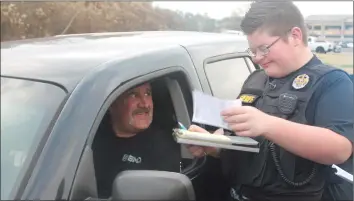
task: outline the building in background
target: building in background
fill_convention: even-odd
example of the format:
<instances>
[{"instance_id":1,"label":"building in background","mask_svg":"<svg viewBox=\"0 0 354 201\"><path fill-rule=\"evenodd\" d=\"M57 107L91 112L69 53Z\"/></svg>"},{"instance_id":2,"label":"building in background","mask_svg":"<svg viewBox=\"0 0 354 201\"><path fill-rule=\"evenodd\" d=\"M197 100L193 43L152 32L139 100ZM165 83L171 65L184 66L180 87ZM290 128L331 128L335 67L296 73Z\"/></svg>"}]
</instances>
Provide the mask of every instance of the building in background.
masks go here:
<instances>
[{"instance_id":1,"label":"building in background","mask_svg":"<svg viewBox=\"0 0 354 201\"><path fill-rule=\"evenodd\" d=\"M305 20L308 27L308 31L309 35L314 36L330 41L337 41L335 42L346 41L353 42L353 15L310 15Z\"/></svg>"}]
</instances>

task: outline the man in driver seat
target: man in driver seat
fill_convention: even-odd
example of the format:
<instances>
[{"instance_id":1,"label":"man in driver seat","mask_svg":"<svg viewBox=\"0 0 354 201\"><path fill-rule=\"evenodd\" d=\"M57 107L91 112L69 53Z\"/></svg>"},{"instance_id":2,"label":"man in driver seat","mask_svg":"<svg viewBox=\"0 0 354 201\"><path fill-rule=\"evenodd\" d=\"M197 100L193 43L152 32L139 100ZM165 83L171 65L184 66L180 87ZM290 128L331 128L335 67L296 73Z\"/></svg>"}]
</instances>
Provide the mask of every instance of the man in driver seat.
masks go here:
<instances>
[{"instance_id":1,"label":"man in driver seat","mask_svg":"<svg viewBox=\"0 0 354 201\"><path fill-rule=\"evenodd\" d=\"M110 122L105 125L101 125L94 141L93 148L97 183L99 197L110 197L113 182L118 173L124 170L156 170L180 172L180 152L178 144L174 142L171 133L166 133L157 126L152 124L153 116L153 105L151 85L146 83L129 90L124 93L113 102L109 109Z\"/></svg>"}]
</instances>

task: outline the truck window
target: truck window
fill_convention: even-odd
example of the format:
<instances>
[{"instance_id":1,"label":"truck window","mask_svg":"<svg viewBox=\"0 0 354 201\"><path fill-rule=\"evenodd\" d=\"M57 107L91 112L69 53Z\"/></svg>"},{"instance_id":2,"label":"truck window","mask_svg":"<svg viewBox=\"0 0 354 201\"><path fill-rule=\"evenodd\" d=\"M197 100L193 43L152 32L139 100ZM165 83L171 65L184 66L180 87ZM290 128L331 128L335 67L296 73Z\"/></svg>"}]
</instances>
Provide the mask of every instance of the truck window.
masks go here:
<instances>
[{"instance_id":1,"label":"truck window","mask_svg":"<svg viewBox=\"0 0 354 201\"><path fill-rule=\"evenodd\" d=\"M251 71L248 67L244 58L232 58L234 59L229 59L215 62L206 64L205 69L206 75L211 89L214 96L225 99L235 99L239 94L241 89L244 82L250 74L254 69L254 67L252 64Z\"/></svg>"},{"instance_id":2,"label":"truck window","mask_svg":"<svg viewBox=\"0 0 354 201\"><path fill-rule=\"evenodd\" d=\"M51 121L58 109L66 94L61 88L50 84L32 81L2 77L1 80L1 200L6 200L19 177L21 172L25 169L24 163L26 159L31 160L33 153L32 148L36 148L40 140L46 131Z\"/></svg>"}]
</instances>

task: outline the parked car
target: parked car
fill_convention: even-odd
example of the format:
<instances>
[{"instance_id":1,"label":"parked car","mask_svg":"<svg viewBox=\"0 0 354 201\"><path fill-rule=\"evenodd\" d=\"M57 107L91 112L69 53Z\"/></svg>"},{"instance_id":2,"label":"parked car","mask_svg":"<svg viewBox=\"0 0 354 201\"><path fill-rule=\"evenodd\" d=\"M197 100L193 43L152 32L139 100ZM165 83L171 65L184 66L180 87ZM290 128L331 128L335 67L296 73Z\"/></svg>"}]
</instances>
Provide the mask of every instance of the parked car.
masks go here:
<instances>
[{"instance_id":1,"label":"parked car","mask_svg":"<svg viewBox=\"0 0 354 201\"><path fill-rule=\"evenodd\" d=\"M333 45L333 52L338 53L342 52L342 47L338 42L334 42Z\"/></svg>"},{"instance_id":2,"label":"parked car","mask_svg":"<svg viewBox=\"0 0 354 201\"><path fill-rule=\"evenodd\" d=\"M253 63L245 52L248 46L245 37L230 34L183 32L133 32L127 33L79 34L5 42L1 43L1 156L1 199L49 200L81 200L89 198L97 199L97 188L92 150L91 146L98 127L103 120L109 106L115 98L129 88L147 81L153 82L154 99L155 106L154 121L164 126L177 125L177 120L187 126L191 124L193 102L191 92L195 89L222 98L235 99L238 95L243 83L250 73L259 67ZM220 174L219 160L206 158L195 159L181 145L181 173L189 178L192 182L197 200L223 200L222 195L227 195L227 187ZM133 189L137 190L135 199L145 198L139 190L141 175L128 174L123 179L129 178ZM155 172L148 180L152 186L164 188L165 184L158 179L154 180L154 175L162 175ZM160 195L163 191L152 190L151 195ZM123 188L120 184L119 179L117 186Z\"/></svg>"},{"instance_id":3,"label":"parked car","mask_svg":"<svg viewBox=\"0 0 354 201\"><path fill-rule=\"evenodd\" d=\"M338 44L340 44L342 48L353 48L353 42L345 41L343 41Z\"/></svg>"},{"instance_id":4,"label":"parked car","mask_svg":"<svg viewBox=\"0 0 354 201\"><path fill-rule=\"evenodd\" d=\"M333 44L327 41L318 39L318 38L313 36L309 36L308 39L308 46L310 47L311 51L318 53L324 53L324 54L328 52L333 51Z\"/></svg>"}]
</instances>

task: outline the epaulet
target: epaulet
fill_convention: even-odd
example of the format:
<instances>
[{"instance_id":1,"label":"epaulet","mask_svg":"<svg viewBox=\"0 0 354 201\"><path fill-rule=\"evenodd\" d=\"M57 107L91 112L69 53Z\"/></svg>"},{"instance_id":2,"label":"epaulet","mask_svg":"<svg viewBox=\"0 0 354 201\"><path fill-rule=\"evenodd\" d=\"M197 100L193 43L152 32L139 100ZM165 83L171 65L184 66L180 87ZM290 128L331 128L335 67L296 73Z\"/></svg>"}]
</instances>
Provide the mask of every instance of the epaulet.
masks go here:
<instances>
[{"instance_id":1,"label":"epaulet","mask_svg":"<svg viewBox=\"0 0 354 201\"><path fill-rule=\"evenodd\" d=\"M342 72L348 76L351 79L350 75L345 71L339 68L337 68L333 66L326 64L320 64L318 65L317 65L309 67L309 70L318 78L315 80L319 81L320 80L319 78L324 76L332 72L338 71Z\"/></svg>"},{"instance_id":2,"label":"epaulet","mask_svg":"<svg viewBox=\"0 0 354 201\"><path fill-rule=\"evenodd\" d=\"M250 80L255 78L256 76L257 80L262 80L267 81L268 77L269 76L265 73L264 69L257 69L251 73L245 81L246 84L249 80Z\"/></svg>"},{"instance_id":3,"label":"epaulet","mask_svg":"<svg viewBox=\"0 0 354 201\"><path fill-rule=\"evenodd\" d=\"M251 73L245 81L243 85L240 93L238 97L239 98L244 102L242 103L251 103L255 101L258 97L262 95L263 91L268 79L268 76L263 69L258 69ZM247 100L251 100L251 102L249 101Z\"/></svg>"},{"instance_id":4,"label":"epaulet","mask_svg":"<svg viewBox=\"0 0 354 201\"><path fill-rule=\"evenodd\" d=\"M320 65L316 65L308 67L308 71L309 70L315 73L316 75L321 76L322 76L330 72L335 71L344 71L340 69L330 65L324 64L318 64Z\"/></svg>"}]
</instances>

